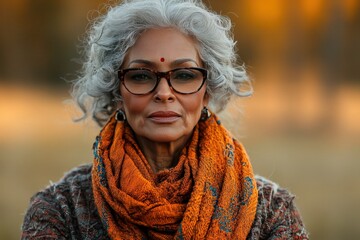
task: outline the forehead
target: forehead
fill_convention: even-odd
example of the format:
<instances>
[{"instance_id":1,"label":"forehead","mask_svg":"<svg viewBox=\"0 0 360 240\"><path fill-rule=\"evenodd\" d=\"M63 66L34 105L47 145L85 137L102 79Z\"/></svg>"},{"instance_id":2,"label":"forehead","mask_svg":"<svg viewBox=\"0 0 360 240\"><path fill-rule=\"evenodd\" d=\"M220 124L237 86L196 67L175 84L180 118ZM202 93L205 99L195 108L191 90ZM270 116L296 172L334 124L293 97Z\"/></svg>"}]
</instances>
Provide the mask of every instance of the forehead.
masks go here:
<instances>
[{"instance_id":1,"label":"forehead","mask_svg":"<svg viewBox=\"0 0 360 240\"><path fill-rule=\"evenodd\" d=\"M152 61L161 61L161 59L165 59L170 61L175 60L181 58L191 58L198 61L198 45L196 40L190 36L187 35L174 28L160 28L158 29L151 29L147 30L141 34L133 46L128 50L127 55L127 59L130 60L137 58L146 59Z\"/></svg>"}]
</instances>

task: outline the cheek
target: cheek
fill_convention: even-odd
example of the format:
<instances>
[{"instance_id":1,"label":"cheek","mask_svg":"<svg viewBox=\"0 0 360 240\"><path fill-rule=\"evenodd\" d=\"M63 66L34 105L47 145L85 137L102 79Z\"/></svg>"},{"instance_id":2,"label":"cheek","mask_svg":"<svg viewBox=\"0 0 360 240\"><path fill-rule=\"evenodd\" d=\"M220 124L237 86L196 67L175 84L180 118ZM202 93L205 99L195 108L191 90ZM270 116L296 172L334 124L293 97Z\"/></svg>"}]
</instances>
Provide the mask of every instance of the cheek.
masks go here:
<instances>
[{"instance_id":1,"label":"cheek","mask_svg":"<svg viewBox=\"0 0 360 240\"><path fill-rule=\"evenodd\" d=\"M148 100L146 96L137 96L129 93L125 91L121 91L123 92L122 96L123 100L123 109L124 109L126 113L128 118L136 117L134 116L142 113L146 107L148 103Z\"/></svg>"},{"instance_id":2,"label":"cheek","mask_svg":"<svg viewBox=\"0 0 360 240\"><path fill-rule=\"evenodd\" d=\"M206 101L204 98L204 92L199 92L199 94L192 96L194 97L188 98L186 99L186 103L184 100L183 104L184 108L189 118L190 117L195 120L198 120L201 114L201 109L202 111L203 107L207 105Z\"/></svg>"},{"instance_id":3,"label":"cheek","mask_svg":"<svg viewBox=\"0 0 360 240\"><path fill-rule=\"evenodd\" d=\"M141 97L133 95L128 93L123 95L123 109L124 109L128 124L129 124L134 131L138 133L143 127L144 125L144 111L147 105L147 102L142 99Z\"/></svg>"}]
</instances>

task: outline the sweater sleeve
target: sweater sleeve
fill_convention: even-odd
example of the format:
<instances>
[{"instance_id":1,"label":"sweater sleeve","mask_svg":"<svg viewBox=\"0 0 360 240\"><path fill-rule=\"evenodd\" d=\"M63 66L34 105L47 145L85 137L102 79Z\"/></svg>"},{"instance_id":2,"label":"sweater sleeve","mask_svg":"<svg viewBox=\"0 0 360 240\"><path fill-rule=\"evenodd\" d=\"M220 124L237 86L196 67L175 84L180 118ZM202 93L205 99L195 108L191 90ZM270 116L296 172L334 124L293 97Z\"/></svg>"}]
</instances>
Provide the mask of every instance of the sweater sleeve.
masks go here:
<instances>
[{"instance_id":1,"label":"sweater sleeve","mask_svg":"<svg viewBox=\"0 0 360 240\"><path fill-rule=\"evenodd\" d=\"M294 196L288 200L286 199L277 200L279 199L274 199L275 203L273 204L272 209L273 214L270 214L268 221L272 225L270 233L268 238L272 240L289 239L308 239L307 232L306 234L305 228L301 219L300 214L294 203Z\"/></svg>"},{"instance_id":2,"label":"sweater sleeve","mask_svg":"<svg viewBox=\"0 0 360 240\"><path fill-rule=\"evenodd\" d=\"M21 239L69 239L69 236L65 222L66 222L63 214L60 207L55 198L51 193L52 186L45 191L40 192L31 198L30 205L25 215L24 221L22 227L22 234Z\"/></svg>"},{"instance_id":3,"label":"sweater sleeve","mask_svg":"<svg viewBox=\"0 0 360 240\"><path fill-rule=\"evenodd\" d=\"M62 179L34 195L30 201L30 205L25 215L22 230L21 239L109 239L97 211L92 193L91 176L92 164L86 164L81 166L77 167L66 173Z\"/></svg>"},{"instance_id":4,"label":"sweater sleeve","mask_svg":"<svg viewBox=\"0 0 360 240\"><path fill-rule=\"evenodd\" d=\"M280 187L276 184L265 178L257 176L258 198L258 204L255 219L251 230L248 236L247 240L269 239L273 240L292 239L309 239L299 212L295 205L294 201L295 197L285 189Z\"/></svg>"}]
</instances>

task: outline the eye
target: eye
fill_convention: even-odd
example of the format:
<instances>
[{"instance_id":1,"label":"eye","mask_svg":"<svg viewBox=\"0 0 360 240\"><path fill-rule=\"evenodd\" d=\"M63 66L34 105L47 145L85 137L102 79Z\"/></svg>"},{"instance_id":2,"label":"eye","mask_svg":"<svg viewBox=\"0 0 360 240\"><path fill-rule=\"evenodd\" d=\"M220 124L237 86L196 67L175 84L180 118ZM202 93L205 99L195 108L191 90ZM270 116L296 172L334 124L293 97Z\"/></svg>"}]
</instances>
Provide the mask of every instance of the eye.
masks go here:
<instances>
[{"instance_id":1,"label":"eye","mask_svg":"<svg viewBox=\"0 0 360 240\"><path fill-rule=\"evenodd\" d=\"M152 81L155 79L154 75L151 71L147 70L132 70L128 72L127 73L125 76L126 80L129 81L140 83L145 82Z\"/></svg>"},{"instance_id":2,"label":"eye","mask_svg":"<svg viewBox=\"0 0 360 240\"><path fill-rule=\"evenodd\" d=\"M192 80L197 79L199 74L198 74L196 70L186 69L180 69L173 72L172 78L175 80L184 81L188 81Z\"/></svg>"}]
</instances>

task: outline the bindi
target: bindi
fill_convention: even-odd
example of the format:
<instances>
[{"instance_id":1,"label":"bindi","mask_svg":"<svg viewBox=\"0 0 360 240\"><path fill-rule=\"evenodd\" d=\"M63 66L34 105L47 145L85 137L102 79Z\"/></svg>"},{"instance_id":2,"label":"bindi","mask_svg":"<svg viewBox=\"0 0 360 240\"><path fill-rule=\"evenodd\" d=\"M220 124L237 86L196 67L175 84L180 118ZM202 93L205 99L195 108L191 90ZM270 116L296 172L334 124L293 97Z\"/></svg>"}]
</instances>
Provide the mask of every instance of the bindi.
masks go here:
<instances>
[{"instance_id":1,"label":"bindi","mask_svg":"<svg viewBox=\"0 0 360 240\"><path fill-rule=\"evenodd\" d=\"M165 58L161 57L163 58L160 58L160 61L163 62L165 61Z\"/></svg>"}]
</instances>

